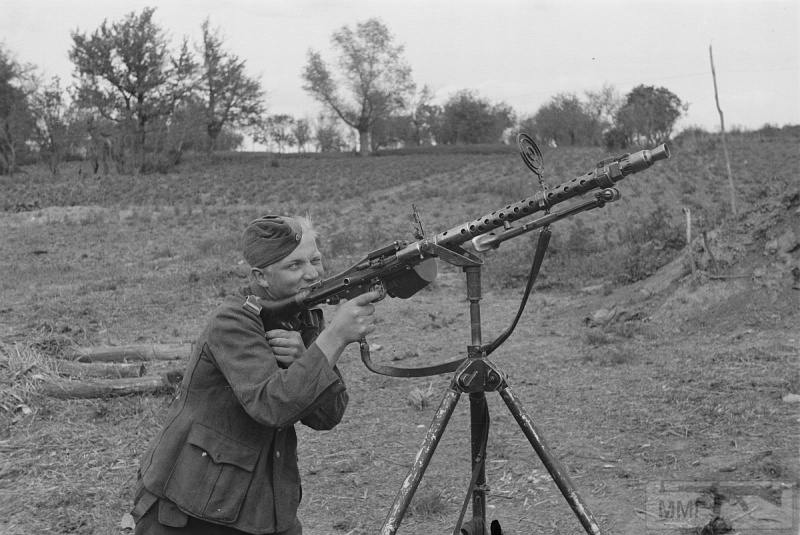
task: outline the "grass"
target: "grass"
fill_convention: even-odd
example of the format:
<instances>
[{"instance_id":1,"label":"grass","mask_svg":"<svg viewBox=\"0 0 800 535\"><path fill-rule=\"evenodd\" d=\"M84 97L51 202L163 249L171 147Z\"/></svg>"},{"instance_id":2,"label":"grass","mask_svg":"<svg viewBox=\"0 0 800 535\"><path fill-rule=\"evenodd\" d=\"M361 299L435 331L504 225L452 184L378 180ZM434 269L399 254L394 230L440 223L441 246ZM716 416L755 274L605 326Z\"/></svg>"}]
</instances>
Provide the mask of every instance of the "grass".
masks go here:
<instances>
[{"instance_id":1,"label":"grass","mask_svg":"<svg viewBox=\"0 0 800 535\"><path fill-rule=\"evenodd\" d=\"M417 490L412 501L409 506L408 515L410 519L418 518L429 519L436 517L441 517L451 509L450 501L444 494L444 490L423 486Z\"/></svg>"}]
</instances>

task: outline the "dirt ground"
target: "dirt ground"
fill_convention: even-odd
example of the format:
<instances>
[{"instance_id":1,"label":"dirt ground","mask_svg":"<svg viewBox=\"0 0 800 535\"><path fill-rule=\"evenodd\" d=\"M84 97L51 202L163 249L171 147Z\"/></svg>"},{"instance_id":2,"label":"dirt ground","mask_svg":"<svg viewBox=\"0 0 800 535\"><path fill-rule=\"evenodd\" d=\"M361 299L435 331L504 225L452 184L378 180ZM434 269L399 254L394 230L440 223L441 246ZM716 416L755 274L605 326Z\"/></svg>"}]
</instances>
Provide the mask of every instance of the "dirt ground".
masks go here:
<instances>
[{"instance_id":1,"label":"dirt ground","mask_svg":"<svg viewBox=\"0 0 800 535\"><path fill-rule=\"evenodd\" d=\"M687 253L641 283L616 289L600 285L572 291L536 290L513 336L489 358L498 366L606 534L673 533L797 534L800 360L800 193L791 192L692 243L693 266ZM60 234L53 226L24 224L22 214L2 215L5 233L3 269L17 278L38 263L37 280L50 279L41 287L3 283L2 321L3 429L0 438L0 534L130 534L127 518L138 459L166 414L171 395L139 395L86 400L57 400L42 395L38 387L47 380L48 360L40 355L57 354L59 339L79 342L90 337L130 343L167 337L190 342L203 320L191 311L200 298L187 293L186 303L167 297L141 312L149 321L119 311L135 309L136 288L149 282L119 266L118 280L87 280L78 269L64 269L39 243L56 236L78 266L98 255L94 233L110 232L101 216L81 214L74 226ZM350 407L343 423L329 433L299 429L304 499L300 513L307 534L377 534L452 378L450 374L420 379L389 378L368 372L351 347L341 364L350 394ZM572 534L583 530L499 396L488 391L491 422L487 453L488 519L498 519L506 534ZM446 268L434 284L409 300L388 299L379 305L379 329L370 340L375 361L413 367L464 357L469 339L469 315L462 273ZM452 533L470 477L469 399L462 395L398 533ZM486 290L481 304L484 342L502 332L513 316L520 296L520 290ZM145 252L153 270L171 270L169 253L156 249ZM214 282L214 268L197 260L195 277ZM103 246L127 259L124 239ZM98 300L92 292L111 291L109 301Z\"/></svg>"},{"instance_id":2,"label":"dirt ground","mask_svg":"<svg viewBox=\"0 0 800 535\"><path fill-rule=\"evenodd\" d=\"M797 479L797 409L781 397L797 390L797 300L790 306L762 303L755 306L762 318L754 318L735 330L669 322L631 321L617 326L587 327L587 319L616 303L618 310L629 302L614 295L544 295L535 297L516 334L490 359L508 374L509 383L607 533L646 533L649 527L665 529L658 519L647 519L658 506L648 501L647 487L665 481L781 481L792 485ZM305 484L311 499L305 505L309 510L328 509L335 516L343 501L352 502L353 514L340 520L346 527L374 533L416 453L434 411L451 378L403 380L373 376L357 365L346 371L355 377L353 399L369 399L369 404L354 403L350 419L327 437L313 436L313 441L349 443L353 448L323 460L311 458ZM507 533L579 533L582 529L498 395L488 393L492 420L488 451L489 518L499 519ZM418 508L425 513L431 502L443 502L434 515L412 514L400 532L417 533L445 532L457 516L470 475L468 401L463 397L423 480ZM388 352L417 355L408 365L419 365L466 352L452 340L468 340L466 303L455 298L444 316L437 296L428 300L430 324L404 326L404 308L390 314L400 325L388 341L383 334L374 340ZM487 294L484 310L487 331L497 334L510 317L513 295ZM415 388L425 393L429 403L421 412L408 408ZM316 524L314 513L307 524L313 533L326 533L326 524ZM369 473L385 473L384 484L375 486Z\"/></svg>"}]
</instances>

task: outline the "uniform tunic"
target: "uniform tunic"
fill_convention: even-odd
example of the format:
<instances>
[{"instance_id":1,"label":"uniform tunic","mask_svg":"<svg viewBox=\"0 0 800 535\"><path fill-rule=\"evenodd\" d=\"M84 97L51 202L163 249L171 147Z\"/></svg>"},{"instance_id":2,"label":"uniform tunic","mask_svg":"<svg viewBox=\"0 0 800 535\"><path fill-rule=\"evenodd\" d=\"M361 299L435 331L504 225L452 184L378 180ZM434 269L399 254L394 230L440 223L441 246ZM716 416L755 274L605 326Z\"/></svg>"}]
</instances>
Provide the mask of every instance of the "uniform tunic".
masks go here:
<instances>
[{"instance_id":1,"label":"uniform tunic","mask_svg":"<svg viewBox=\"0 0 800 535\"><path fill-rule=\"evenodd\" d=\"M297 463L295 423L300 422L314 429L331 429L341 421L348 399L341 376L313 341L319 331L305 334L307 350L288 367L281 367L267 342L261 316L244 305L244 297L230 297L214 311L194 350L181 385L181 392L171 409L164 429L155 437L140 465L140 491L133 517L143 514L155 501L196 518L254 534L282 532L294 526L301 495L301 487ZM260 288L255 287L250 291L258 295Z\"/></svg>"}]
</instances>

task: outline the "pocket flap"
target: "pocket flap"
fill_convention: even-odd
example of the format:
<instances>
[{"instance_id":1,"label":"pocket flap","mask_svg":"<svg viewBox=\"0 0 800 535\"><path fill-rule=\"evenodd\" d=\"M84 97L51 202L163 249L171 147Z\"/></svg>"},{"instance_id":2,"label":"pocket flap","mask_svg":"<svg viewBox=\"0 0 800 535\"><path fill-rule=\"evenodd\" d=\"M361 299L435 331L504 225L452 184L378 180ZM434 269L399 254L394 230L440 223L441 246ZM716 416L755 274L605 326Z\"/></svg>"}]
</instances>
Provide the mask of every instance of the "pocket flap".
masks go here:
<instances>
[{"instance_id":1,"label":"pocket flap","mask_svg":"<svg viewBox=\"0 0 800 535\"><path fill-rule=\"evenodd\" d=\"M235 465L247 471L253 471L259 456L259 450L237 440L231 438L215 430L196 422L192 427L187 438L187 442L199 448L209 455L214 462Z\"/></svg>"}]
</instances>

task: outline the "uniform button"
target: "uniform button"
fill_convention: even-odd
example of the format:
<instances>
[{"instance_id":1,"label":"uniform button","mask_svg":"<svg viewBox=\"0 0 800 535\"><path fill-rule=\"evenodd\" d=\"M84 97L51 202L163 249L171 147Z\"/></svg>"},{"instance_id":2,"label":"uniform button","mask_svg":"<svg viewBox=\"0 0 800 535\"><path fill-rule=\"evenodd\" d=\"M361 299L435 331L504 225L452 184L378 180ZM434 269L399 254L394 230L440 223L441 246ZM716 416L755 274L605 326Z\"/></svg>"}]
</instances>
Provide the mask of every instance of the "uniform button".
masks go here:
<instances>
[{"instance_id":1,"label":"uniform button","mask_svg":"<svg viewBox=\"0 0 800 535\"><path fill-rule=\"evenodd\" d=\"M278 458L280 458L280 453L281 452L277 451L276 450L275 455Z\"/></svg>"}]
</instances>

